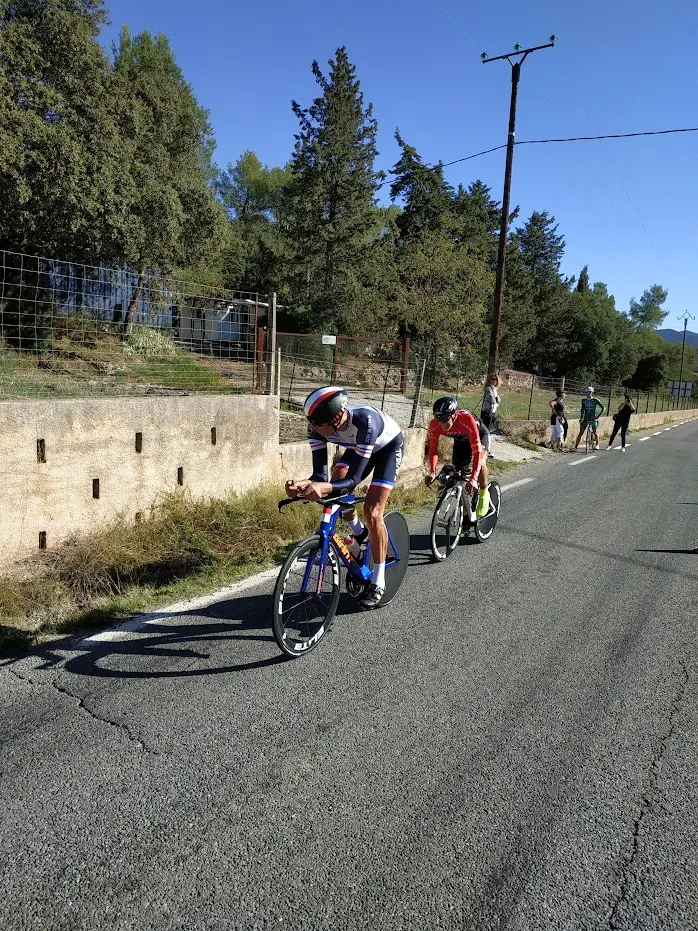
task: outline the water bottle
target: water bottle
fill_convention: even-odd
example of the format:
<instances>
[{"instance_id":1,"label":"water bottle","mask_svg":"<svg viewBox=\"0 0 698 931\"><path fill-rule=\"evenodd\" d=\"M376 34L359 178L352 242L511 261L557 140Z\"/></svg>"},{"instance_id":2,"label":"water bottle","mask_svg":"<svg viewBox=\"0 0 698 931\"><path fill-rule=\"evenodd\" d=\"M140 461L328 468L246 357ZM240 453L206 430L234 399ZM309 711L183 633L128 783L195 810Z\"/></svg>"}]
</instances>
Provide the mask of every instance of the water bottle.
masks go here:
<instances>
[{"instance_id":1,"label":"water bottle","mask_svg":"<svg viewBox=\"0 0 698 931\"><path fill-rule=\"evenodd\" d=\"M344 538L344 543L350 553L355 559L359 558L361 550L361 546L356 540L353 534Z\"/></svg>"}]
</instances>

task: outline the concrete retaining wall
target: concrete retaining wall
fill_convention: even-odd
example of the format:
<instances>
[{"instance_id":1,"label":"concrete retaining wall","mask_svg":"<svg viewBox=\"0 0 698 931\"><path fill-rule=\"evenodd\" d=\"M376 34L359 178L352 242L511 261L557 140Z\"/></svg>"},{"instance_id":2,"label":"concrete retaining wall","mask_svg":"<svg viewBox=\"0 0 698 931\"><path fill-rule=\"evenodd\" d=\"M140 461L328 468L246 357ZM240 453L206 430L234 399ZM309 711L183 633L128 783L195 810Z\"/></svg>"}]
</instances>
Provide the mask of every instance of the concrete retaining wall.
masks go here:
<instances>
[{"instance_id":1,"label":"concrete retaining wall","mask_svg":"<svg viewBox=\"0 0 698 931\"><path fill-rule=\"evenodd\" d=\"M38 551L41 546L49 550L72 536L109 524L119 515L130 521L145 513L161 493L182 488L197 498L222 497L231 491L242 492L271 478L282 483L287 476L306 477L311 473L308 442L278 445L279 413L277 398L262 396L195 396L171 397L0 402L0 470L3 486L3 506L0 516L0 562L10 562ZM402 480L408 481L421 471L424 430L410 430L407 435Z\"/></svg>"}]
</instances>

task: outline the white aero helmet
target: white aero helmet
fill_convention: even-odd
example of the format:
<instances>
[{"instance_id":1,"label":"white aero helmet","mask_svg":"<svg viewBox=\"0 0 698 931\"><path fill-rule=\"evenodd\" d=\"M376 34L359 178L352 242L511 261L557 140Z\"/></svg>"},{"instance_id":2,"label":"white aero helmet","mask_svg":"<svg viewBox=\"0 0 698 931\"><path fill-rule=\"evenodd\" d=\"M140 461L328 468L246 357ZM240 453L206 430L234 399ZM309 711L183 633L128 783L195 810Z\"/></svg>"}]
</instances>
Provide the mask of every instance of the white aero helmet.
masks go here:
<instances>
[{"instance_id":1,"label":"white aero helmet","mask_svg":"<svg viewBox=\"0 0 698 931\"><path fill-rule=\"evenodd\" d=\"M592 394L594 393L594 389L593 386L589 385L585 390L585 392L587 395Z\"/></svg>"}]
</instances>

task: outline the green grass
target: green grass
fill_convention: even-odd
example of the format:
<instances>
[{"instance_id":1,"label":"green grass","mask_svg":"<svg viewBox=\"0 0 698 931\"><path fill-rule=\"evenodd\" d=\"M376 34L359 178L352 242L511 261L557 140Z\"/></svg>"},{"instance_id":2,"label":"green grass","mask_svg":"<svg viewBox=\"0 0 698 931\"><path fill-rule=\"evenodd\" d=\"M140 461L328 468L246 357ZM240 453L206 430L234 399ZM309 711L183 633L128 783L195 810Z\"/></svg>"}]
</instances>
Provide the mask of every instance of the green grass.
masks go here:
<instances>
[{"instance_id":1,"label":"green grass","mask_svg":"<svg viewBox=\"0 0 698 931\"><path fill-rule=\"evenodd\" d=\"M133 525L121 520L93 535L82 537L22 566L21 571L0 576L0 654L25 648L44 639L88 627L103 627L178 600L205 594L279 562L289 545L318 528L319 508L304 505L290 506L279 513L276 506L281 495L279 487L267 484L240 496L233 495L223 500L193 501L183 494L172 494L151 510L147 518ZM408 513L433 504L433 494L421 485L411 489L395 488L389 504Z\"/></svg>"}]
</instances>

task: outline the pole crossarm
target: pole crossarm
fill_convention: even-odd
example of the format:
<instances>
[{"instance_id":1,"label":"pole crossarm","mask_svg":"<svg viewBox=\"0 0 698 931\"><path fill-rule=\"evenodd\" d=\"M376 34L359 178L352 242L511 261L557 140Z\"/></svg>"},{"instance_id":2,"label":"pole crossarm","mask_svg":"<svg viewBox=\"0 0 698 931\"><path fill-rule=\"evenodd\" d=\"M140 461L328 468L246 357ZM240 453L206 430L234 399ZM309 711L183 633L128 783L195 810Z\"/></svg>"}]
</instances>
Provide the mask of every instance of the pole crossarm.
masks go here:
<instances>
[{"instance_id":1,"label":"pole crossarm","mask_svg":"<svg viewBox=\"0 0 698 931\"><path fill-rule=\"evenodd\" d=\"M493 57L490 57L483 53L481 59L483 64L505 59L509 60L512 65L513 63L510 56L518 55L523 56L520 63L526 58L528 54L538 50L553 47L555 43L554 41L546 44L522 50L517 50L501 55Z\"/></svg>"}]
</instances>

